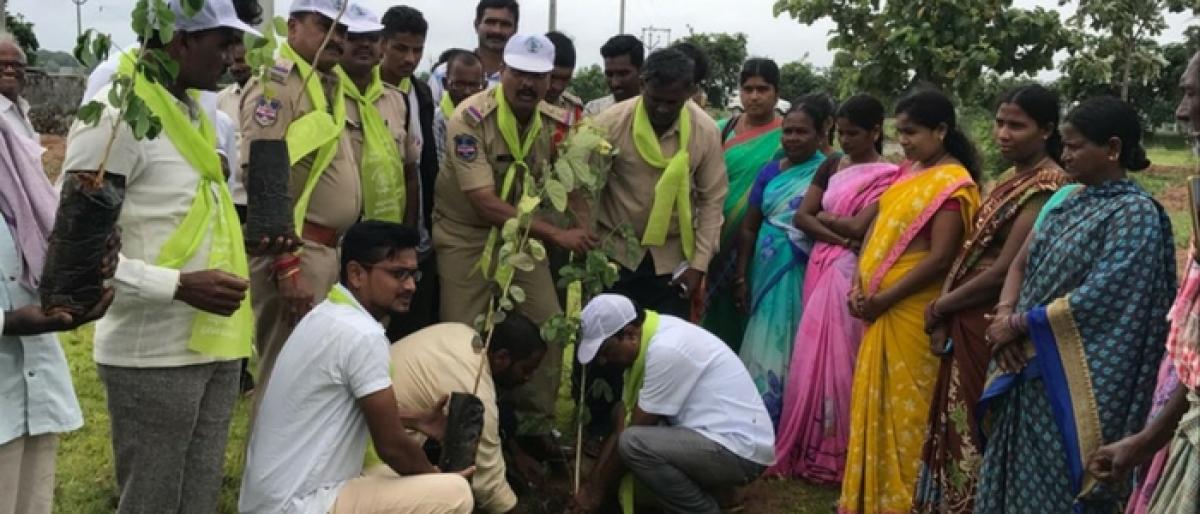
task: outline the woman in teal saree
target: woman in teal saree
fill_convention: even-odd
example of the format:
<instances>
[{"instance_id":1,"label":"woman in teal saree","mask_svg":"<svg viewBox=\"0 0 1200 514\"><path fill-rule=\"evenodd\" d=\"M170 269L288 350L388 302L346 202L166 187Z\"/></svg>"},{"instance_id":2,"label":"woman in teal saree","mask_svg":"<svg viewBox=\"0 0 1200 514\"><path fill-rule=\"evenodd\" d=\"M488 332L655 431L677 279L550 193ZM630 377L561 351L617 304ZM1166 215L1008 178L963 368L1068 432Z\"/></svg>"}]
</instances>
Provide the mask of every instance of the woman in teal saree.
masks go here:
<instances>
[{"instance_id":1,"label":"woman in teal saree","mask_svg":"<svg viewBox=\"0 0 1200 514\"><path fill-rule=\"evenodd\" d=\"M782 144L785 157L770 163L759 173L751 190L748 211L741 227L734 300L739 309L750 316L740 354L763 399L773 424L777 426L783 407L783 392L795 334L801 318L804 275L813 240L794 226L792 220L818 168L825 158L819 150L820 141L824 139L823 127L832 114L827 107L808 95L798 100L784 118Z\"/></svg>"},{"instance_id":2,"label":"woman in teal saree","mask_svg":"<svg viewBox=\"0 0 1200 514\"><path fill-rule=\"evenodd\" d=\"M779 70L775 63L768 59L750 59L745 64L741 73L740 96L745 113L717 123L723 138L729 186L729 192L724 205L724 221L720 244L720 252L710 265L704 302L703 326L728 344L736 353L739 349L748 318L736 308L729 294L737 260L738 238L742 222L748 209L750 191L761 168L779 156L782 120L775 111L778 98Z\"/></svg>"},{"instance_id":3,"label":"woman in teal saree","mask_svg":"<svg viewBox=\"0 0 1200 514\"><path fill-rule=\"evenodd\" d=\"M1070 112L1063 130L1066 174L1086 186L1049 211L1029 241L1018 294L1010 279L986 338L993 351L993 365L981 404L986 445L975 504L976 512L1116 512L1128 491L1114 490L1087 473L1086 462L1097 448L1139 430L1145 423L1168 328L1167 315L1175 290L1174 248L1170 222L1161 205L1126 175L1127 170L1142 170L1149 164L1140 145L1141 131L1138 115L1128 105L1110 96L1086 100Z\"/></svg>"}]
</instances>

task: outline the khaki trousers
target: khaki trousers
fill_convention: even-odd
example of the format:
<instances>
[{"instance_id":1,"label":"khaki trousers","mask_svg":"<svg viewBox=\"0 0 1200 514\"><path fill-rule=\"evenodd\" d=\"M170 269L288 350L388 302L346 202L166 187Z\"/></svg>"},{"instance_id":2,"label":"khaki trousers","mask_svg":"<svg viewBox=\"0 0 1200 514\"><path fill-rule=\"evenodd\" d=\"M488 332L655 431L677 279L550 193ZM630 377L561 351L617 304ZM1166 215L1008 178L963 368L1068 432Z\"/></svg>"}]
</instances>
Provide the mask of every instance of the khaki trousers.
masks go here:
<instances>
[{"instance_id":1,"label":"khaki trousers","mask_svg":"<svg viewBox=\"0 0 1200 514\"><path fill-rule=\"evenodd\" d=\"M256 320L255 347L260 359L258 381L260 390L264 390L275 361L295 325L288 321L285 306L277 288L272 267L275 257L270 255L250 258L251 292L252 304ZM314 292L314 305L323 301L339 278L340 267L339 250L305 240L301 256L301 275Z\"/></svg>"},{"instance_id":2,"label":"khaki trousers","mask_svg":"<svg viewBox=\"0 0 1200 514\"><path fill-rule=\"evenodd\" d=\"M331 510L330 514L390 514L394 513L417 514L470 514L475 507L470 486L464 478L456 474L429 474L401 477L384 464L371 469L368 473L343 485Z\"/></svg>"},{"instance_id":3,"label":"khaki trousers","mask_svg":"<svg viewBox=\"0 0 1200 514\"><path fill-rule=\"evenodd\" d=\"M0 514L48 514L52 511L55 476L56 451L58 446L58 434L44 434L35 436L22 436L0 446Z\"/></svg>"},{"instance_id":4,"label":"khaki trousers","mask_svg":"<svg viewBox=\"0 0 1200 514\"><path fill-rule=\"evenodd\" d=\"M485 312L496 289L493 282L485 279L474 269L483 251L483 239L472 245L454 244L442 229L440 223L449 223L441 219L434 226L433 237L437 259L438 272L441 283L441 322L459 322L474 327L476 317ZM508 395L520 416L523 435L547 433L553 426L558 389L561 382L562 347L548 342L546 356L529 382ZM533 271L515 273L513 284L521 287L526 295L526 301L516 305L516 310L539 326L562 311L547 262L541 260Z\"/></svg>"}]
</instances>

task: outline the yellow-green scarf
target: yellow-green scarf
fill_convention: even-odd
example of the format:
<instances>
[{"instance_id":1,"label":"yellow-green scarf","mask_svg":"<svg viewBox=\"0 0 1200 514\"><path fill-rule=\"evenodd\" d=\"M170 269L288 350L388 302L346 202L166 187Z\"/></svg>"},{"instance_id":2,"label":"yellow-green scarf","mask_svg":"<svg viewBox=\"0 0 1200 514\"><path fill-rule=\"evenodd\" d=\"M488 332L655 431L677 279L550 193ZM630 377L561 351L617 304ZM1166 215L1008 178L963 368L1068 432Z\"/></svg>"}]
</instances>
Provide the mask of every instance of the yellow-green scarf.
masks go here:
<instances>
[{"instance_id":1,"label":"yellow-green scarf","mask_svg":"<svg viewBox=\"0 0 1200 514\"><path fill-rule=\"evenodd\" d=\"M502 85L497 85L493 94L497 104L496 113L501 136L513 158L504 176L500 193L500 199L507 202L519 168L526 173L531 172L526 160L534 142L539 137L542 127L541 114L535 109L532 120L522 141L516 118L505 97ZM500 229L493 227L490 231L479 265L484 277L491 278L491 265L492 256Z\"/></svg>"},{"instance_id":2,"label":"yellow-green scarf","mask_svg":"<svg viewBox=\"0 0 1200 514\"><path fill-rule=\"evenodd\" d=\"M372 71L372 79L365 92L360 92L355 84L343 70L338 67L337 72L345 95L357 103L363 130L363 147L360 168L364 207L363 220L378 220L400 223L404 221L406 202L405 193L404 161L384 120L375 104L382 95L384 90L378 65Z\"/></svg>"},{"instance_id":3,"label":"yellow-green scarf","mask_svg":"<svg viewBox=\"0 0 1200 514\"><path fill-rule=\"evenodd\" d=\"M444 92L440 100L440 107L443 117L448 120L454 112L456 107L450 96L449 92Z\"/></svg>"},{"instance_id":4,"label":"yellow-green scarf","mask_svg":"<svg viewBox=\"0 0 1200 514\"><path fill-rule=\"evenodd\" d=\"M291 61L305 82L305 91L313 107L312 111L295 120L288 126L285 138L287 142L290 159L292 166L314 151L318 151L294 211L294 224L297 234L301 234L310 199L320 177L332 162L337 151L338 141L344 128L345 116L344 90L342 82L338 81L333 97L332 113L319 77L309 77L314 71L311 66L285 42L280 47L280 56Z\"/></svg>"},{"instance_id":5,"label":"yellow-green scarf","mask_svg":"<svg viewBox=\"0 0 1200 514\"><path fill-rule=\"evenodd\" d=\"M411 77L407 77L403 79L397 84L397 88L403 93L407 95L411 92L412 85L412 81Z\"/></svg>"},{"instance_id":6,"label":"yellow-green scarf","mask_svg":"<svg viewBox=\"0 0 1200 514\"><path fill-rule=\"evenodd\" d=\"M198 112L199 130L193 126L189 117L178 105L178 100L162 86L140 74L135 82L134 92L161 121L163 132L183 157L199 174L200 178L193 201L180 225L164 244L155 262L160 266L179 270L192 259L212 229L207 267L219 269L245 279L250 276L241 228L216 149L215 128L202 109ZM248 294L230 318L197 310L193 323L188 348L198 353L219 358L242 358L250 356L254 324L250 298ZM131 77L135 71L134 56L126 54L119 63L119 73Z\"/></svg>"},{"instance_id":7,"label":"yellow-green scarf","mask_svg":"<svg viewBox=\"0 0 1200 514\"><path fill-rule=\"evenodd\" d=\"M622 394L622 399L625 410L625 426L628 427L632 419L638 396L644 382L647 350L659 324L659 316L657 312L646 310L646 316L641 329L641 337L638 355L634 363L624 374L624 388ZM619 493L619 498L623 512L627 514L632 514L634 510L634 480L632 474L626 473L622 478Z\"/></svg>"},{"instance_id":8,"label":"yellow-green scarf","mask_svg":"<svg viewBox=\"0 0 1200 514\"><path fill-rule=\"evenodd\" d=\"M663 156L658 137L651 124L645 109L643 99L639 98L636 105L633 127L633 137L638 154L651 166L663 169L663 173L655 187L655 198L641 243L646 246L660 246L665 243L673 207L678 213L680 234L685 259L692 260L695 248L690 197L690 156L688 150L691 133L691 117L687 105L682 108L678 121L680 134L678 151L669 160Z\"/></svg>"}]
</instances>

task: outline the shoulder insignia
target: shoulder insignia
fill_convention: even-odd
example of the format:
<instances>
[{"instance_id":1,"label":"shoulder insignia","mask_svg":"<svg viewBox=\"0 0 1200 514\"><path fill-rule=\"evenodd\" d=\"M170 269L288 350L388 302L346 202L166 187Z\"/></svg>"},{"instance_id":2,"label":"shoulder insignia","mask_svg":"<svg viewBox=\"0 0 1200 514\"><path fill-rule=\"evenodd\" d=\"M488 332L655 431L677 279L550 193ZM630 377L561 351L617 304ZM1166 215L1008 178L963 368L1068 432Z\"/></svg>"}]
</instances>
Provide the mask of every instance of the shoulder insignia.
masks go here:
<instances>
[{"instance_id":1,"label":"shoulder insignia","mask_svg":"<svg viewBox=\"0 0 1200 514\"><path fill-rule=\"evenodd\" d=\"M479 152L478 141L475 136L467 134L460 134L453 137L455 155L461 160L468 163L475 161Z\"/></svg>"},{"instance_id":2,"label":"shoulder insignia","mask_svg":"<svg viewBox=\"0 0 1200 514\"><path fill-rule=\"evenodd\" d=\"M259 96L256 102L254 116L256 123L263 127L269 127L274 125L278 118L278 112L282 105L280 100L276 98L267 99L265 96Z\"/></svg>"},{"instance_id":3,"label":"shoulder insignia","mask_svg":"<svg viewBox=\"0 0 1200 514\"><path fill-rule=\"evenodd\" d=\"M571 111L544 101L539 104L539 111L545 116L557 123L570 124L570 117Z\"/></svg>"},{"instance_id":4,"label":"shoulder insignia","mask_svg":"<svg viewBox=\"0 0 1200 514\"><path fill-rule=\"evenodd\" d=\"M561 98L567 102L570 106L579 107L583 107L585 106L583 102L580 98L573 94L569 92L563 92Z\"/></svg>"},{"instance_id":5,"label":"shoulder insignia","mask_svg":"<svg viewBox=\"0 0 1200 514\"><path fill-rule=\"evenodd\" d=\"M279 58L271 67L269 71L270 76L273 81L279 83L284 83L295 64L290 60L283 58Z\"/></svg>"}]
</instances>

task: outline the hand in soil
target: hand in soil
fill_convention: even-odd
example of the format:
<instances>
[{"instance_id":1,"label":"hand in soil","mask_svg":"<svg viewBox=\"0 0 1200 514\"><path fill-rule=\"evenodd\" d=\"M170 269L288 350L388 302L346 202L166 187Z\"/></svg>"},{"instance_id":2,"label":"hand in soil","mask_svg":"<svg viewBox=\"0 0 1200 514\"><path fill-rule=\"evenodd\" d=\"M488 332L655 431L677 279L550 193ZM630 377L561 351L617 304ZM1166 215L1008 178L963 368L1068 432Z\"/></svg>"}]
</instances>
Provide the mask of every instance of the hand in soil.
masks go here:
<instances>
[{"instance_id":1,"label":"hand in soil","mask_svg":"<svg viewBox=\"0 0 1200 514\"><path fill-rule=\"evenodd\" d=\"M303 272L278 281L279 291L284 303L289 324L294 326L313 307L314 295L312 288L303 277Z\"/></svg>"},{"instance_id":2,"label":"hand in soil","mask_svg":"<svg viewBox=\"0 0 1200 514\"><path fill-rule=\"evenodd\" d=\"M221 270L206 270L180 274L179 285L175 294L175 299L182 301L199 310L222 316L229 316L236 312L245 298L250 283L246 280Z\"/></svg>"},{"instance_id":3,"label":"hand in soil","mask_svg":"<svg viewBox=\"0 0 1200 514\"><path fill-rule=\"evenodd\" d=\"M5 314L4 318L3 335L12 336L31 335L72 330L79 326L95 320L103 316L111 305L114 297L114 290L106 287L101 297L100 302L88 312L76 318L67 311L62 309L53 309L46 313L40 305L29 305Z\"/></svg>"},{"instance_id":4,"label":"hand in soil","mask_svg":"<svg viewBox=\"0 0 1200 514\"><path fill-rule=\"evenodd\" d=\"M101 274L106 279L112 278L114 275L119 262L119 254L121 247L121 239L119 229L114 229L114 231L109 237L106 243L106 254L101 262Z\"/></svg>"},{"instance_id":5,"label":"hand in soil","mask_svg":"<svg viewBox=\"0 0 1200 514\"><path fill-rule=\"evenodd\" d=\"M417 417L413 428L425 435L439 442L444 440L448 418L445 411L445 408L451 396L446 395L430 410Z\"/></svg>"},{"instance_id":6,"label":"hand in soil","mask_svg":"<svg viewBox=\"0 0 1200 514\"><path fill-rule=\"evenodd\" d=\"M247 254L255 256L272 256L281 255L294 252L302 246L302 240L289 236L285 237L281 236L272 241L269 237L264 237L260 239L257 245L247 245Z\"/></svg>"}]
</instances>

